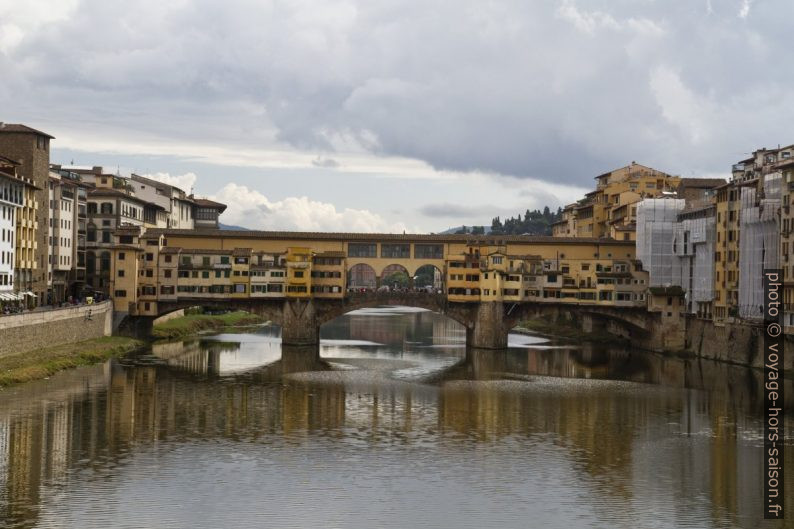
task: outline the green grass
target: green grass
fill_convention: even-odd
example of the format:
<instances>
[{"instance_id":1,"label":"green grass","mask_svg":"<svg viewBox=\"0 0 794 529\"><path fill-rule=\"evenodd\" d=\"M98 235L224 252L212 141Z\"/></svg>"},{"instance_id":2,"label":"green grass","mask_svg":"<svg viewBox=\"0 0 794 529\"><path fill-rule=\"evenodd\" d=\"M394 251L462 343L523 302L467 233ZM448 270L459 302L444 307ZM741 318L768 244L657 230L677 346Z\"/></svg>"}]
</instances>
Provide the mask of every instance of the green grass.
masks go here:
<instances>
[{"instance_id":1,"label":"green grass","mask_svg":"<svg viewBox=\"0 0 794 529\"><path fill-rule=\"evenodd\" d=\"M153 326L152 336L157 339L170 339L179 338L210 330L221 330L225 328L258 324L266 321L262 317L242 311L237 311L219 315L190 314Z\"/></svg>"},{"instance_id":2,"label":"green grass","mask_svg":"<svg viewBox=\"0 0 794 529\"><path fill-rule=\"evenodd\" d=\"M59 371L80 366L89 365L104 361L112 357L123 355L143 345L141 341L125 337L109 336L76 343L66 344L11 355L0 358L0 386L3 386L45 378Z\"/></svg>"}]
</instances>

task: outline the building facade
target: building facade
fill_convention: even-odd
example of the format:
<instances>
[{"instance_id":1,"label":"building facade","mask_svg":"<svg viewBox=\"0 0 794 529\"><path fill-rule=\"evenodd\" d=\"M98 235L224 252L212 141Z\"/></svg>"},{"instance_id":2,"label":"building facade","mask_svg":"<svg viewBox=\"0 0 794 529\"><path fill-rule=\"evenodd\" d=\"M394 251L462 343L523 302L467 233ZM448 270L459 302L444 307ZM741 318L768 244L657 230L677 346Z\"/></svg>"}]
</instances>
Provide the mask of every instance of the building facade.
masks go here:
<instances>
[{"instance_id":1,"label":"building facade","mask_svg":"<svg viewBox=\"0 0 794 529\"><path fill-rule=\"evenodd\" d=\"M48 248L48 232L44 228L49 225L49 208L45 207L48 202L49 163L50 135L24 125L0 123L0 154L19 163L18 172L20 176L34 186L33 191L34 205L38 204L36 211L35 245L33 249L35 266L31 269L32 277L29 283L31 290L35 295L38 304L46 303L47 283L46 276Z\"/></svg>"}]
</instances>

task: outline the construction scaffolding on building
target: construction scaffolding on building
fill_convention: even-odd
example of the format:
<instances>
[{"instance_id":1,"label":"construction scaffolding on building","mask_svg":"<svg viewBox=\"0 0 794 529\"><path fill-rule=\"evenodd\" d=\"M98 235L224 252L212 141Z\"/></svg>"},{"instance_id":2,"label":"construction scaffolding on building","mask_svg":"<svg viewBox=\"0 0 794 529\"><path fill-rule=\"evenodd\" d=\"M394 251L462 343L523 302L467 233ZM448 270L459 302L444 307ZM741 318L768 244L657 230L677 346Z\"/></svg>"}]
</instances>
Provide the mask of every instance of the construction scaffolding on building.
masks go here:
<instances>
[{"instance_id":1,"label":"construction scaffolding on building","mask_svg":"<svg viewBox=\"0 0 794 529\"><path fill-rule=\"evenodd\" d=\"M715 294L714 281L714 257L716 237L716 208L712 205L684 209L679 215L674 234L673 250L676 257L673 261L674 284L680 285L686 292L686 311L702 317L710 318Z\"/></svg>"},{"instance_id":2,"label":"construction scaffolding on building","mask_svg":"<svg viewBox=\"0 0 794 529\"><path fill-rule=\"evenodd\" d=\"M741 188L739 259L739 292L738 307L740 317L747 319L762 319L764 302L763 273L764 269L777 269L780 263L779 252L779 242L780 232L779 221L781 189L781 173L765 174L762 187L763 192L759 195L755 186L746 186Z\"/></svg>"},{"instance_id":3,"label":"construction scaffolding on building","mask_svg":"<svg viewBox=\"0 0 794 529\"><path fill-rule=\"evenodd\" d=\"M642 200L637 207L636 250L636 255L643 265L643 269L649 272L649 287L667 287L679 284L679 278L677 273L678 267L674 265L674 258L673 243L678 215L685 207L684 199L661 198Z\"/></svg>"}]
</instances>

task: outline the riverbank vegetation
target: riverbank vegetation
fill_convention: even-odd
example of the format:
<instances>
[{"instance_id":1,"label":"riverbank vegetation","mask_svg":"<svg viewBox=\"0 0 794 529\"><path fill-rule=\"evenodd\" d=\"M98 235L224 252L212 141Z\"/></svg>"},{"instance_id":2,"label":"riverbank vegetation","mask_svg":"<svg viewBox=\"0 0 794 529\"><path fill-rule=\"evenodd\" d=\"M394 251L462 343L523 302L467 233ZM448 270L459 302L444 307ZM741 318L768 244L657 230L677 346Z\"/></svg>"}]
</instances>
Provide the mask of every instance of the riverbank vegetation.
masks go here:
<instances>
[{"instance_id":1,"label":"riverbank vegetation","mask_svg":"<svg viewBox=\"0 0 794 529\"><path fill-rule=\"evenodd\" d=\"M121 356L142 346L143 342L128 337L108 336L75 343L60 345L7 356L0 358L0 386L4 386L48 377L61 370L102 362L112 357Z\"/></svg>"},{"instance_id":2,"label":"riverbank vegetation","mask_svg":"<svg viewBox=\"0 0 794 529\"><path fill-rule=\"evenodd\" d=\"M152 336L156 339L175 339L197 334L207 331L222 331L228 328L235 327L249 326L264 323L265 319L259 316L243 311L237 311L220 314L193 313L184 315L154 326L152 330Z\"/></svg>"}]
</instances>

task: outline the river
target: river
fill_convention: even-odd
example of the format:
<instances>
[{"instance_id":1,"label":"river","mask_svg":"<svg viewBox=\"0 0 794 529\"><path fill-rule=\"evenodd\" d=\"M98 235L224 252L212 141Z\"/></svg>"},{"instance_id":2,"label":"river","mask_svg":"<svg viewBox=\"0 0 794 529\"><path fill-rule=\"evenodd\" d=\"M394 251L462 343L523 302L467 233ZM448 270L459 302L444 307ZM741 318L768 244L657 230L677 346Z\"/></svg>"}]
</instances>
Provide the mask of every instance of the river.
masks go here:
<instances>
[{"instance_id":1,"label":"river","mask_svg":"<svg viewBox=\"0 0 794 529\"><path fill-rule=\"evenodd\" d=\"M794 527L794 502L788 502L789 523L762 523L761 372L720 363L679 359L612 346L579 344L515 334L507 351L466 350L464 328L442 316L420 310L386 308L357 311L323 326L321 348L281 348L278 328L263 326L254 332L209 336L154 346L144 353L0 391L0 527L81 528L381 528L653 528ZM794 472L787 472L786 489L794 498ZM794 448L789 441L785 464L791 470ZM789 440L794 419L788 414ZM794 397L791 379L785 390Z\"/></svg>"}]
</instances>

